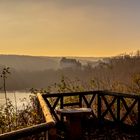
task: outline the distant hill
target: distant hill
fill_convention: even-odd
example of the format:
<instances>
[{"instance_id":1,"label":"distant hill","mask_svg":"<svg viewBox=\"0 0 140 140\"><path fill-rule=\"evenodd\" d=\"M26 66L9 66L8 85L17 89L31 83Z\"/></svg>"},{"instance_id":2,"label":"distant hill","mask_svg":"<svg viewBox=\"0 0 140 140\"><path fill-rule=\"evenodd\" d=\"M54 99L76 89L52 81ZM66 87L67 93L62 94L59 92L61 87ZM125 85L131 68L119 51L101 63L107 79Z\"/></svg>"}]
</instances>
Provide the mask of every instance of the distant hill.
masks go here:
<instances>
[{"instance_id":1,"label":"distant hill","mask_svg":"<svg viewBox=\"0 0 140 140\"><path fill-rule=\"evenodd\" d=\"M0 73L2 69L2 68L6 66L6 67L10 67L10 69L11 75L9 75L6 81L7 90L11 91L12 90L28 90L32 88L46 88L46 87L55 83L59 83L63 75L69 75L67 76L72 78L77 77L82 77L85 75L84 80L90 76L86 76L88 75L86 74L84 74L84 70L88 65L85 64L90 64L90 66L94 66L95 64L97 65L99 59L98 58L94 58L74 57L66 57L68 61L71 60L73 60L75 62L79 62L80 65L81 63L81 67L79 69L75 69L73 66L69 67L62 67L60 63L62 58L63 57L47 57L31 56L11 55L0 55ZM3 84L2 78L0 78L0 87L2 87L2 82Z\"/></svg>"},{"instance_id":2,"label":"distant hill","mask_svg":"<svg viewBox=\"0 0 140 140\"><path fill-rule=\"evenodd\" d=\"M8 66L15 69L15 70L24 71L38 71L48 69L57 69L59 66L59 58L52 57L54 58L48 57L41 57L31 56L27 56L11 55L0 55L0 65L4 66Z\"/></svg>"},{"instance_id":3,"label":"distant hill","mask_svg":"<svg viewBox=\"0 0 140 140\"><path fill-rule=\"evenodd\" d=\"M128 85L130 87L128 88L130 92L132 88L134 92L135 89L136 93L140 88L140 55L138 54L133 56L129 55L125 55L108 58L99 58L73 57L65 57L67 58L59 57L45 57L29 56L7 55L0 55L0 72L4 66L10 67L10 71L11 73L6 80L6 87L8 91L17 90L28 90L32 88L39 89L46 89L47 87L56 83L61 83L63 77L66 77L67 81L70 85L76 82L73 81L80 81L82 85L89 90L89 85L87 84L92 84L94 89L105 89L107 90L112 88L117 91L124 90L124 86ZM3 80L4 79L0 78L0 87L2 87ZM62 86L59 84L60 88ZM54 88L53 86L53 90L55 90Z\"/></svg>"},{"instance_id":4,"label":"distant hill","mask_svg":"<svg viewBox=\"0 0 140 140\"><path fill-rule=\"evenodd\" d=\"M0 55L0 66L7 66L19 71L40 71L49 69L53 69L55 70L59 68L60 68L60 63L61 57L48 57L36 56L32 56L16 55ZM100 59L102 59L103 58L89 57L69 57L67 58L72 58L77 60L83 64L83 65L89 63L87 62L91 63L96 61Z\"/></svg>"}]
</instances>

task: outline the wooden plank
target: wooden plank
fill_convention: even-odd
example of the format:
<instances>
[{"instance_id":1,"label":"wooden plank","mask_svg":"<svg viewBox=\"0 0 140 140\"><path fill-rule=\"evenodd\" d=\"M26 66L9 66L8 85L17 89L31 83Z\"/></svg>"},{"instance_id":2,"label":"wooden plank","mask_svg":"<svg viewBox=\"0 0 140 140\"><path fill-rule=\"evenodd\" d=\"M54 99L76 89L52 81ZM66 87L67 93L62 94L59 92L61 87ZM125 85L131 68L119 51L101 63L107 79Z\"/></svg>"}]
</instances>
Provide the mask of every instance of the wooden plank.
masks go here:
<instances>
[{"instance_id":1,"label":"wooden plank","mask_svg":"<svg viewBox=\"0 0 140 140\"><path fill-rule=\"evenodd\" d=\"M140 95L138 94L136 94L132 93L134 94L128 93L123 93L113 92L105 90L106 91L103 90L101 91L96 91L97 94L104 95L108 95L121 97L130 98L136 98L134 99L140 98ZM95 91L94 90L94 92L95 92Z\"/></svg>"},{"instance_id":2,"label":"wooden plank","mask_svg":"<svg viewBox=\"0 0 140 140\"><path fill-rule=\"evenodd\" d=\"M87 107L89 108L90 106L85 96L83 95L82 97Z\"/></svg>"},{"instance_id":3,"label":"wooden plank","mask_svg":"<svg viewBox=\"0 0 140 140\"><path fill-rule=\"evenodd\" d=\"M45 119L47 123L52 124L55 126L55 123L56 125L54 118L53 120L52 114L51 114L49 109L44 99L40 93L37 93L37 97L39 101L40 105L42 109L42 111L44 115ZM49 140L56 140L56 128L54 127L50 129L49 128L48 135Z\"/></svg>"},{"instance_id":4,"label":"wooden plank","mask_svg":"<svg viewBox=\"0 0 140 140\"><path fill-rule=\"evenodd\" d=\"M98 119L101 120L101 106L102 108L101 102L101 98L100 94L97 95L98 101L97 105L98 109L97 107L98 111Z\"/></svg>"},{"instance_id":5,"label":"wooden plank","mask_svg":"<svg viewBox=\"0 0 140 140\"><path fill-rule=\"evenodd\" d=\"M79 95L79 107L82 108L82 95Z\"/></svg>"},{"instance_id":6,"label":"wooden plank","mask_svg":"<svg viewBox=\"0 0 140 140\"><path fill-rule=\"evenodd\" d=\"M82 96L82 94L85 95L91 95L95 94L108 95L122 97L133 98L138 99L136 98L140 98L140 95L136 94L124 93L112 92L105 90L99 90L95 91L91 91L79 92L73 92L69 93L71 92L65 93L57 93L43 94L43 97L52 97L67 96L76 96L81 94Z\"/></svg>"},{"instance_id":7,"label":"wooden plank","mask_svg":"<svg viewBox=\"0 0 140 140\"><path fill-rule=\"evenodd\" d=\"M55 109L58 104L58 103L60 99L60 97L57 97L57 98L53 106L53 109Z\"/></svg>"},{"instance_id":8,"label":"wooden plank","mask_svg":"<svg viewBox=\"0 0 140 140\"><path fill-rule=\"evenodd\" d=\"M114 104L117 98L118 97L114 97L114 98L110 104L109 102L109 104L106 102L108 105L107 104L107 109L103 112L102 117L104 118L106 114L107 114L109 110L111 110L112 105ZM112 113L113 113L113 112L112 111ZM115 118L115 120L116 120L116 119Z\"/></svg>"},{"instance_id":9,"label":"wooden plank","mask_svg":"<svg viewBox=\"0 0 140 140\"><path fill-rule=\"evenodd\" d=\"M130 106L128 110L124 116L121 120L123 122L130 113L134 107L135 105L138 101L139 100L135 100L131 106Z\"/></svg>"},{"instance_id":10,"label":"wooden plank","mask_svg":"<svg viewBox=\"0 0 140 140\"><path fill-rule=\"evenodd\" d=\"M44 94L41 96L46 97L57 97L66 96L64 97L69 96L75 96L84 94L85 95L90 95L91 94L92 96L93 92L95 93L96 91L88 91L86 92L75 92L61 93L56 93Z\"/></svg>"},{"instance_id":11,"label":"wooden plank","mask_svg":"<svg viewBox=\"0 0 140 140\"><path fill-rule=\"evenodd\" d=\"M61 94L60 105L61 110L64 106L63 105L64 103L64 99L62 95Z\"/></svg>"},{"instance_id":12,"label":"wooden plank","mask_svg":"<svg viewBox=\"0 0 140 140\"><path fill-rule=\"evenodd\" d=\"M35 135L41 133L39 132L44 132L54 127L55 124L50 122L48 123L44 123L36 125L29 127L28 127L14 131L13 131L6 133L0 135L0 140L14 140L22 138L29 136Z\"/></svg>"},{"instance_id":13,"label":"wooden plank","mask_svg":"<svg viewBox=\"0 0 140 140\"><path fill-rule=\"evenodd\" d=\"M105 97L103 95L101 96L104 101L108 111L109 111L114 121L116 121L117 120L111 108L111 105L110 107ZM114 97L115 100L113 100L113 103L116 99ZM102 117L102 116L101 115L101 117Z\"/></svg>"},{"instance_id":14,"label":"wooden plank","mask_svg":"<svg viewBox=\"0 0 140 140\"><path fill-rule=\"evenodd\" d=\"M41 107L46 121L47 123L51 123L55 124L55 122L49 110L49 108L48 108L46 103L40 93L37 93L37 97L39 101Z\"/></svg>"},{"instance_id":15,"label":"wooden plank","mask_svg":"<svg viewBox=\"0 0 140 140\"><path fill-rule=\"evenodd\" d=\"M120 123L120 106L121 108L120 103L120 97L117 97L117 123Z\"/></svg>"},{"instance_id":16,"label":"wooden plank","mask_svg":"<svg viewBox=\"0 0 140 140\"><path fill-rule=\"evenodd\" d=\"M96 95L97 94L93 94L89 102L88 101L86 97L84 96L86 95L82 95L82 97L85 103L88 108L91 108L91 104L92 104L94 99Z\"/></svg>"},{"instance_id":17,"label":"wooden plank","mask_svg":"<svg viewBox=\"0 0 140 140\"><path fill-rule=\"evenodd\" d=\"M91 99L89 103L89 104L91 108L91 105L93 102L95 98L96 94L93 94Z\"/></svg>"},{"instance_id":18,"label":"wooden plank","mask_svg":"<svg viewBox=\"0 0 140 140\"><path fill-rule=\"evenodd\" d=\"M140 97L138 100L138 128L140 128Z\"/></svg>"},{"instance_id":19,"label":"wooden plank","mask_svg":"<svg viewBox=\"0 0 140 140\"><path fill-rule=\"evenodd\" d=\"M129 108L126 102L122 96L121 99L121 100L127 112L128 110L129 112Z\"/></svg>"},{"instance_id":20,"label":"wooden plank","mask_svg":"<svg viewBox=\"0 0 140 140\"><path fill-rule=\"evenodd\" d=\"M56 121L59 121L59 119L54 110L47 98L44 99L48 106L53 116L55 117Z\"/></svg>"}]
</instances>

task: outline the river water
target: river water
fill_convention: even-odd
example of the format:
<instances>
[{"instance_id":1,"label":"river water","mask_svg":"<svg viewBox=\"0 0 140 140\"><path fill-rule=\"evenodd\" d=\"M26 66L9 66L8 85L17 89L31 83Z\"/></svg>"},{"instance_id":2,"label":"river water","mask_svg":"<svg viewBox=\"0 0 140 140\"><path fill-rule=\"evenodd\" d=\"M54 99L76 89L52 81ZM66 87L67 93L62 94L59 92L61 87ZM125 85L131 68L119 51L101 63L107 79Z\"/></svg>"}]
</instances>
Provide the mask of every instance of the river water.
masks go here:
<instances>
[{"instance_id":1,"label":"river water","mask_svg":"<svg viewBox=\"0 0 140 140\"><path fill-rule=\"evenodd\" d=\"M29 101L29 95L31 95L31 93L27 92L20 92L16 91L18 92L7 92L7 98L11 99L9 100L13 102L12 103L15 107L16 103L17 105L18 108L22 108L23 103L27 104ZM0 106L5 104L5 94L4 93L0 93ZM16 102L15 101L16 99Z\"/></svg>"}]
</instances>

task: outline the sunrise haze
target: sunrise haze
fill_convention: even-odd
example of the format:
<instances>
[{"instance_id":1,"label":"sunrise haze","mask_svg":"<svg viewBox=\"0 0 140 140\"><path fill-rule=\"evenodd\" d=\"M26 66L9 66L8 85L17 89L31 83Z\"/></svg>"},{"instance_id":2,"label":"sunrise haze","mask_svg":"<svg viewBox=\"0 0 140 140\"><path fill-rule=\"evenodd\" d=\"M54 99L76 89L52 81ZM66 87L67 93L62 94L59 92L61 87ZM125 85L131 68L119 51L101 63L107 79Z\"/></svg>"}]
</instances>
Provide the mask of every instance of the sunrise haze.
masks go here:
<instances>
[{"instance_id":1,"label":"sunrise haze","mask_svg":"<svg viewBox=\"0 0 140 140\"><path fill-rule=\"evenodd\" d=\"M132 52L138 50L140 45L140 27L139 29L140 21L140 1L138 0L72 0L1 0L0 3L0 54L17 54L45 56L111 56L120 54L126 52Z\"/></svg>"}]
</instances>

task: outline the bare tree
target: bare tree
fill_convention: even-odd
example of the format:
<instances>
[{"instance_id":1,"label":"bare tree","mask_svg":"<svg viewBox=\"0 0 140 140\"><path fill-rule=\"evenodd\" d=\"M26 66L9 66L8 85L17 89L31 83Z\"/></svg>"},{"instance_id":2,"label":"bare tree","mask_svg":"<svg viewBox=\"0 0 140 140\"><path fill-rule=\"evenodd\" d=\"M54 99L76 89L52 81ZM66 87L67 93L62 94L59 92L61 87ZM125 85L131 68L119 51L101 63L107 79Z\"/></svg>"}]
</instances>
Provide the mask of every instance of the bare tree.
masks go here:
<instances>
[{"instance_id":1,"label":"bare tree","mask_svg":"<svg viewBox=\"0 0 140 140\"><path fill-rule=\"evenodd\" d=\"M7 75L10 74L10 70L9 72L10 68L8 67L7 67L3 68L3 69L0 76L1 76L1 77L3 81L3 88L5 95L6 105L7 107L7 96L6 87L6 83Z\"/></svg>"}]
</instances>

